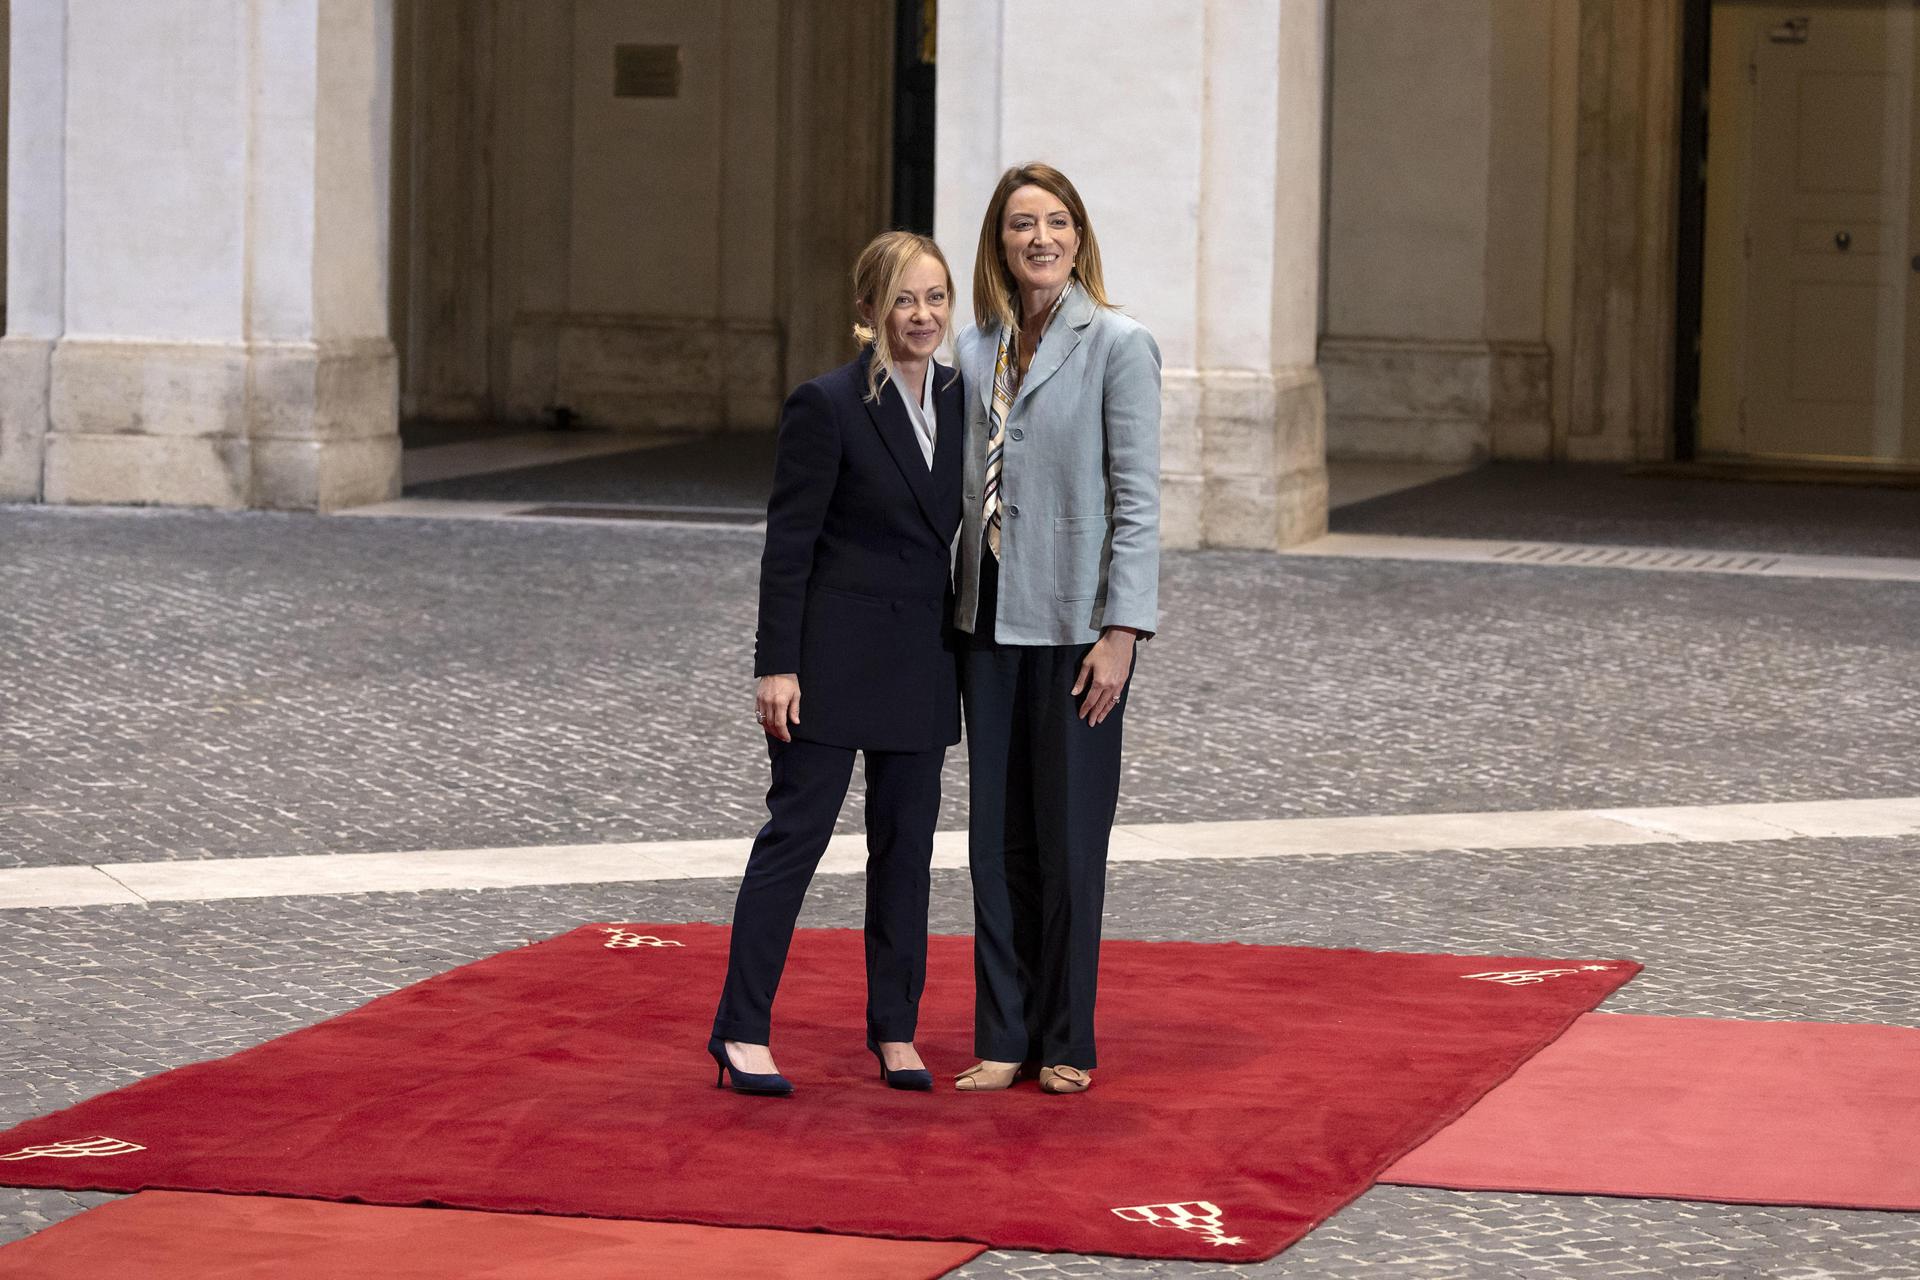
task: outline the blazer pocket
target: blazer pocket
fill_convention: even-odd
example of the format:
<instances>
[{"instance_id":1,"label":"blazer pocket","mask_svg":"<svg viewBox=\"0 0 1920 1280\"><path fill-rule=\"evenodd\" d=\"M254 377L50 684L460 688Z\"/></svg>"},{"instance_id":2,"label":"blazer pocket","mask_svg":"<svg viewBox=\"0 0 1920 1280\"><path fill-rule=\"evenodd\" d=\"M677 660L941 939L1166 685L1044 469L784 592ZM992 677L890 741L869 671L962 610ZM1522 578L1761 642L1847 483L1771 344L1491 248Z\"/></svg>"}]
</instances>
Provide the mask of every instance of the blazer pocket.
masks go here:
<instances>
[{"instance_id":1,"label":"blazer pocket","mask_svg":"<svg viewBox=\"0 0 1920 1280\"><path fill-rule=\"evenodd\" d=\"M1104 515L1056 518L1054 522L1054 562L1056 598L1063 601L1076 601L1096 598L1100 591L1108 522Z\"/></svg>"},{"instance_id":2,"label":"blazer pocket","mask_svg":"<svg viewBox=\"0 0 1920 1280\"><path fill-rule=\"evenodd\" d=\"M888 599L844 588L816 584L812 589L816 595L855 602L859 604L884 609L888 608L892 602Z\"/></svg>"}]
</instances>

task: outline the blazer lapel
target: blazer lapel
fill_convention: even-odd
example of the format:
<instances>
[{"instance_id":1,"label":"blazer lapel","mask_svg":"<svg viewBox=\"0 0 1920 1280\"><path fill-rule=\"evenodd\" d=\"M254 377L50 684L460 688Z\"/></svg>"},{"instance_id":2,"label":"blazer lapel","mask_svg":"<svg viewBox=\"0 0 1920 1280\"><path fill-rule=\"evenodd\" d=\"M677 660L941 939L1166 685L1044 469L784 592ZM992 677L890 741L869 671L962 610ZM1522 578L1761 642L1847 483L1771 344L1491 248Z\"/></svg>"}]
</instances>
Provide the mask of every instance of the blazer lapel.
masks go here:
<instances>
[{"instance_id":1,"label":"blazer lapel","mask_svg":"<svg viewBox=\"0 0 1920 1280\"><path fill-rule=\"evenodd\" d=\"M933 519L935 531L950 541L961 516L962 462L966 430L963 382L953 370L931 362L928 376L937 378L935 386L935 402L937 421L936 447L932 472L935 501L934 511L947 517Z\"/></svg>"},{"instance_id":2,"label":"blazer lapel","mask_svg":"<svg viewBox=\"0 0 1920 1280\"><path fill-rule=\"evenodd\" d=\"M938 509L932 474L918 443L907 406L892 378L888 377L882 381L881 396L877 402L863 396L862 401L880 436L902 474L925 518L939 531ZM930 360L927 376L934 377L937 366Z\"/></svg>"},{"instance_id":3,"label":"blazer lapel","mask_svg":"<svg viewBox=\"0 0 1920 1280\"><path fill-rule=\"evenodd\" d=\"M1066 301L1045 334L1015 398L1015 406L1025 399L1059 369L1080 341L1082 330L1092 321L1095 306L1083 287L1075 286L1072 294Z\"/></svg>"}]
</instances>

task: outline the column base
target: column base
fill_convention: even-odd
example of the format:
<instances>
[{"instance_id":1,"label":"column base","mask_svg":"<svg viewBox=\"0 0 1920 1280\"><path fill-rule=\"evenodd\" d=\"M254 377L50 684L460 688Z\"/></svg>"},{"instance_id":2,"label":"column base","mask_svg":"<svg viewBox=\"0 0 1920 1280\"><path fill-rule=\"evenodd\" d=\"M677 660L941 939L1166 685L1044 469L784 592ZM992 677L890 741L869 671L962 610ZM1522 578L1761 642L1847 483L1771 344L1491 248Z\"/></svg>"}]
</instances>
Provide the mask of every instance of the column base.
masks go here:
<instances>
[{"instance_id":1,"label":"column base","mask_svg":"<svg viewBox=\"0 0 1920 1280\"><path fill-rule=\"evenodd\" d=\"M55 343L49 339L10 336L0 339L0 502L33 502L42 499L44 464L49 418L51 359Z\"/></svg>"},{"instance_id":2,"label":"column base","mask_svg":"<svg viewBox=\"0 0 1920 1280\"><path fill-rule=\"evenodd\" d=\"M395 358L389 342L375 340L313 344L188 344L106 341L62 341L52 354L43 495L50 503L167 505L324 511L390 499L399 493L400 459Z\"/></svg>"},{"instance_id":3,"label":"column base","mask_svg":"<svg viewBox=\"0 0 1920 1280\"><path fill-rule=\"evenodd\" d=\"M1308 366L1264 371L1216 370L1182 371L1167 375L1163 383L1162 542L1171 548L1277 549L1320 537L1326 530L1327 498L1324 440L1324 405L1318 369Z\"/></svg>"}]
</instances>

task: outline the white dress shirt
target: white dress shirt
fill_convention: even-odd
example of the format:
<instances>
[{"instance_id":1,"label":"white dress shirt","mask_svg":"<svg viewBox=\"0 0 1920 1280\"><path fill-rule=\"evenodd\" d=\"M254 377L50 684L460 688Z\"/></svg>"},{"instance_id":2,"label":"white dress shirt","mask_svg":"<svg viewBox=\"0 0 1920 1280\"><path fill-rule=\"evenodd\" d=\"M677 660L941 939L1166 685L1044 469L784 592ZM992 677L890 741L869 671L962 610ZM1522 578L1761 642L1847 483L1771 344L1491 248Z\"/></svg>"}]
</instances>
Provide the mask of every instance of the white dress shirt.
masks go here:
<instances>
[{"instance_id":1,"label":"white dress shirt","mask_svg":"<svg viewBox=\"0 0 1920 1280\"><path fill-rule=\"evenodd\" d=\"M904 380L900 370L896 367L890 375L909 411L916 437L928 467L932 468L935 450L937 423L937 414L934 401L934 364L929 360L924 373L920 392L916 395Z\"/></svg>"}]
</instances>

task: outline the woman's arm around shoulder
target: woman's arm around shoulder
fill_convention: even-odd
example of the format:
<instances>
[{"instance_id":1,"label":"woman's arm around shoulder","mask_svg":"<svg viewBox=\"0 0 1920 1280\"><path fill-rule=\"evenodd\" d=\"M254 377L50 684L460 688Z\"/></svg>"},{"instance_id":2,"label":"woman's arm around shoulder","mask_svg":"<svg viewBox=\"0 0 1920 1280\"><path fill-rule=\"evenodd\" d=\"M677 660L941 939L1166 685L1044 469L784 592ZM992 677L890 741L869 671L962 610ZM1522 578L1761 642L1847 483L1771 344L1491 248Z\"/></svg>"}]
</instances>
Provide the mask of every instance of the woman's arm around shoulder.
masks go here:
<instances>
[{"instance_id":1,"label":"woman's arm around shoulder","mask_svg":"<svg viewBox=\"0 0 1920 1280\"><path fill-rule=\"evenodd\" d=\"M835 412L827 391L816 381L803 384L790 395L783 408L779 427L774 484L768 507L767 529L761 569L759 611L754 670L757 676L797 673L807 584L811 572L815 547L835 488L841 460L841 438Z\"/></svg>"},{"instance_id":2,"label":"woman's arm around shoulder","mask_svg":"<svg viewBox=\"0 0 1920 1280\"><path fill-rule=\"evenodd\" d=\"M1102 404L1108 459L1108 483L1112 498L1112 538L1102 627L1126 627L1145 637L1157 630L1161 376L1161 355L1147 328L1128 317L1108 311L1106 319L1116 330L1105 359Z\"/></svg>"}]
</instances>

